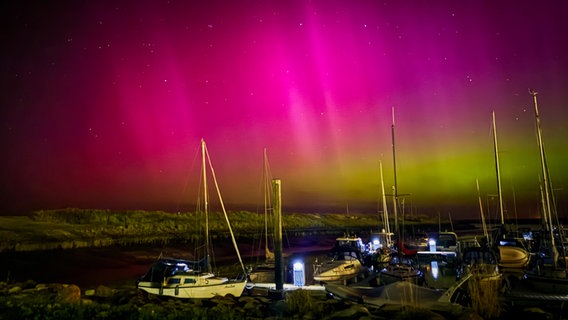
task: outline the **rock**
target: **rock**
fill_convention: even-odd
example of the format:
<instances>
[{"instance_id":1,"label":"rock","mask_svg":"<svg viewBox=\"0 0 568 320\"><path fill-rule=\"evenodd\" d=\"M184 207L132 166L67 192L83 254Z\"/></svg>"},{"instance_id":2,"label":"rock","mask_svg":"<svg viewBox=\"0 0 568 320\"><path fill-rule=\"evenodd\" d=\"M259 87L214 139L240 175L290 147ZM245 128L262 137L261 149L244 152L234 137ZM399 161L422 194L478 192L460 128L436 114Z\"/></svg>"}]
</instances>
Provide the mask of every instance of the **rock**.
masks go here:
<instances>
[{"instance_id":1,"label":"rock","mask_svg":"<svg viewBox=\"0 0 568 320\"><path fill-rule=\"evenodd\" d=\"M236 298L232 295L228 295L224 296L216 296L210 299L212 301L218 304L230 305L234 305L236 302Z\"/></svg>"},{"instance_id":2,"label":"rock","mask_svg":"<svg viewBox=\"0 0 568 320\"><path fill-rule=\"evenodd\" d=\"M111 297L114 294L113 289L110 288L102 285L99 285L95 290L95 294L94 294L96 297L105 298Z\"/></svg>"},{"instance_id":3,"label":"rock","mask_svg":"<svg viewBox=\"0 0 568 320\"><path fill-rule=\"evenodd\" d=\"M77 303L81 301L81 289L77 286L72 284L70 285L64 285L62 289L57 293L57 298L60 302L65 303Z\"/></svg>"},{"instance_id":4,"label":"rock","mask_svg":"<svg viewBox=\"0 0 568 320\"><path fill-rule=\"evenodd\" d=\"M48 289L48 285L46 284L40 283L35 286L35 289L36 291L40 291Z\"/></svg>"},{"instance_id":5,"label":"rock","mask_svg":"<svg viewBox=\"0 0 568 320\"><path fill-rule=\"evenodd\" d=\"M85 290L85 296L94 296L95 294L95 289L87 289L89 290Z\"/></svg>"},{"instance_id":6,"label":"rock","mask_svg":"<svg viewBox=\"0 0 568 320\"><path fill-rule=\"evenodd\" d=\"M238 298L238 302L242 304L245 304L251 301L256 301L255 297L247 296L242 296Z\"/></svg>"},{"instance_id":7,"label":"rock","mask_svg":"<svg viewBox=\"0 0 568 320\"><path fill-rule=\"evenodd\" d=\"M133 298L137 297L137 291L135 290L114 290L113 296L112 299L112 303L120 305L129 303Z\"/></svg>"},{"instance_id":8,"label":"rock","mask_svg":"<svg viewBox=\"0 0 568 320\"><path fill-rule=\"evenodd\" d=\"M14 294L18 293L23 290L22 289L20 286L14 286L8 290L9 295L10 294Z\"/></svg>"},{"instance_id":9,"label":"rock","mask_svg":"<svg viewBox=\"0 0 568 320\"><path fill-rule=\"evenodd\" d=\"M264 304L268 304L272 301L268 298L264 297L255 297L255 299L256 299L262 303Z\"/></svg>"},{"instance_id":10,"label":"rock","mask_svg":"<svg viewBox=\"0 0 568 320\"><path fill-rule=\"evenodd\" d=\"M22 289L31 289L36 287L37 285L37 283L35 281L31 280L26 280L22 285Z\"/></svg>"},{"instance_id":11,"label":"rock","mask_svg":"<svg viewBox=\"0 0 568 320\"><path fill-rule=\"evenodd\" d=\"M369 310L365 307L361 305L354 305L350 307L350 308L336 312L331 315L330 319L357 319L363 316L370 316L370 314Z\"/></svg>"},{"instance_id":12,"label":"rock","mask_svg":"<svg viewBox=\"0 0 568 320\"><path fill-rule=\"evenodd\" d=\"M264 314L263 313L264 311L263 304L258 301L254 300L249 300L251 301L246 302L244 306L242 308L244 312L248 317L263 318Z\"/></svg>"},{"instance_id":13,"label":"rock","mask_svg":"<svg viewBox=\"0 0 568 320\"><path fill-rule=\"evenodd\" d=\"M55 292L58 292L62 290L66 285L59 283L50 283L49 285L48 283L48 287L51 291Z\"/></svg>"},{"instance_id":14,"label":"rock","mask_svg":"<svg viewBox=\"0 0 568 320\"><path fill-rule=\"evenodd\" d=\"M270 305L270 309L278 316L280 317L284 315L287 311L288 313L288 308L286 302L282 300L278 300Z\"/></svg>"},{"instance_id":15,"label":"rock","mask_svg":"<svg viewBox=\"0 0 568 320\"><path fill-rule=\"evenodd\" d=\"M251 310L258 309L262 304L259 302L255 300L250 300L244 304L243 309L248 310L246 311Z\"/></svg>"}]
</instances>

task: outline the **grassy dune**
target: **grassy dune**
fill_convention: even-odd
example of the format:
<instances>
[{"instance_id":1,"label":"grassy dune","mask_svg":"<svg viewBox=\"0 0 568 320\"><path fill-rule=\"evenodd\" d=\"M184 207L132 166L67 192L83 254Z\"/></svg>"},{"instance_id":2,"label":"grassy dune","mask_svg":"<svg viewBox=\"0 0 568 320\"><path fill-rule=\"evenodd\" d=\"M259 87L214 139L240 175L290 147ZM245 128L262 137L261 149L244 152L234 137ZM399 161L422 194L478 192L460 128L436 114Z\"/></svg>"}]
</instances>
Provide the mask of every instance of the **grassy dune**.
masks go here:
<instances>
[{"instance_id":1,"label":"grassy dune","mask_svg":"<svg viewBox=\"0 0 568 320\"><path fill-rule=\"evenodd\" d=\"M68 208L66 209L37 211L28 216L0 216L0 251L20 251L54 249L59 248L99 247L117 245L158 244L192 241L204 235L202 213L193 212L177 213L170 213L159 211L144 211L138 210L120 211ZM283 218L283 227L289 232L341 232L347 229L377 229L381 225L377 215L284 213ZM249 237L260 234L264 227L264 215L245 211L232 211L228 213L232 228L237 237ZM222 213L211 213L209 217L210 231L212 237L227 237L229 233Z\"/></svg>"}]
</instances>

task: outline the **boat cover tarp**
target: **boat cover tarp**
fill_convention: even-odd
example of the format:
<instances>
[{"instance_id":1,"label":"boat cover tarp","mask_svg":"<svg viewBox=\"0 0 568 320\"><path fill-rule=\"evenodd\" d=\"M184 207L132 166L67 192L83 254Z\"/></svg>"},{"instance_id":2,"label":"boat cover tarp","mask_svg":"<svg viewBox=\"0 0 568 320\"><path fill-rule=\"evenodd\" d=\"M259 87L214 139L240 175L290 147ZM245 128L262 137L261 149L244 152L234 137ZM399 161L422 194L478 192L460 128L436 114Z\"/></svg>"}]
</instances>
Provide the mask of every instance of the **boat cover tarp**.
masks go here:
<instances>
[{"instance_id":1,"label":"boat cover tarp","mask_svg":"<svg viewBox=\"0 0 568 320\"><path fill-rule=\"evenodd\" d=\"M416 285L412 283L404 281L399 281L394 283L378 287L354 287L336 284L329 284L325 286L326 291L339 298L360 302L378 307L389 304L404 305L426 305L430 303L436 303L442 295L442 292L432 289Z\"/></svg>"}]
</instances>

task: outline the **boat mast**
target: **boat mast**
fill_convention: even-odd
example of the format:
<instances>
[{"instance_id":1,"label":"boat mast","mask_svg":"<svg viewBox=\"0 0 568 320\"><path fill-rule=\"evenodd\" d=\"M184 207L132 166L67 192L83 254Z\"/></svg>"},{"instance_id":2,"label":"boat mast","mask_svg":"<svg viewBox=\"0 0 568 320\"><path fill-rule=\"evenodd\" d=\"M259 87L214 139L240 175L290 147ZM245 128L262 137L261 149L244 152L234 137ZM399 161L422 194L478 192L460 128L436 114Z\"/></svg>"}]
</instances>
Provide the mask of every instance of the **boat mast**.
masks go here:
<instances>
[{"instance_id":1,"label":"boat mast","mask_svg":"<svg viewBox=\"0 0 568 320\"><path fill-rule=\"evenodd\" d=\"M541 204L542 216L545 227L546 225L547 232L550 228L548 227L552 225L552 223L549 224L546 206L545 201L544 202L545 197L543 188L543 184L539 175L539 188L541 200Z\"/></svg>"},{"instance_id":2,"label":"boat mast","mask_svg":"<svg viewBox=\"0 0 568 320\"><path fill-rule=\"evenodd\" d=\"M390 233L390 227L388 213L387 202L385 192L384 182L383 175L382 163L379 159L379 164L381 180L382 201L384 210L383 224L384 223L387 241L387 245L390 246L391 242Z\"/></svg>"},{"instance_id":3,"label":"boat mast","mask_svg":"<svg viewBox=\"0 0 568 320\"><path fill-rule=\"evenodd\" d=\"M489 242L489 240L487 228L485 221L484 215L482 202L480 192L478 179L476 179L476 183L478 196L478 200L479 202L481 219L482 227L484 235Z\"/></svg>"},{"instance_id":4,"label":"boat mast","mask_svg":"<svg viewBox=\"0 0 568 320\"><path fill-rule=\"evenodd\" d=\"M501 224L503 227L505 223L504 220L504 215L502 195L501 180L500 172L499 157L496 128L495 113L496 112L492 111L493 136L494 138L494 149L495 161L497 180L498 193L499 203L499 209L501 220Z\"/></svg>"},{"instance_id":5,"label":"boat mast","mask_svg":"<svg viewBox=\"0 0 568 320\"><path fill-rule=\"evenodd\" d=\"M548 168L546 162L544 147L542 137L542 132L541 128L539 115L537 101L537 94L539 93L529 88L529 93L533 96L533 100L535 112L536 125L537 131L537 139L540 155L543 184L544 194L543 205L546 210L544 214L548 220L549 225L547 226L550 230L551 242L552 247L554 248L555 243L552 225L552 215L550 195L550 188L548 176Z\"/></svg>"},{"instance_id":6,"label":"boat mast","mask_svg":"<svg viewBox=\"0 0 568 320\"><path fill-rule=\"evenodd\" d=\"M265 258L268 258L270 254L268 247L268 213L269 209L272 205L270 200L269 187L270 180L268 170L268 162L266 148L264 148L263 155L263 160L264 168L263 173L264 203L264 212L265 246Z\"/></svg>"},{"instance_id":7,"label":"boat mast","mask_svg":"<svg viewBox=\"0 0 568 320\"><path fill-rule=\"evenodd\" d=\"M209 231L208 207L208 194L207 187L206 154L206 145L204 139L201 140L202 158L202 171L203 181L204 203L205 225L205 238L207 270L209 272L211 272L210 255Z\"/></svg>"},{"instance_id":8,"label":"boat mast","mask_svg":"<svg viewBox=\"0 0 568 320\"><path fill-rule=\"evenodd\" d=\"M392 143L393 165L394 176L393 195L393 203L394 207L393 209L395 224L395 229L397 233L399 233L398 226L398 214L397 210L398 202L398 191L397 184L396 165L395 142L395 126L394 105L392 108L392 118L391 135ZM399 234L399 239L401 236Z\"/></svg>"}]
</instances>

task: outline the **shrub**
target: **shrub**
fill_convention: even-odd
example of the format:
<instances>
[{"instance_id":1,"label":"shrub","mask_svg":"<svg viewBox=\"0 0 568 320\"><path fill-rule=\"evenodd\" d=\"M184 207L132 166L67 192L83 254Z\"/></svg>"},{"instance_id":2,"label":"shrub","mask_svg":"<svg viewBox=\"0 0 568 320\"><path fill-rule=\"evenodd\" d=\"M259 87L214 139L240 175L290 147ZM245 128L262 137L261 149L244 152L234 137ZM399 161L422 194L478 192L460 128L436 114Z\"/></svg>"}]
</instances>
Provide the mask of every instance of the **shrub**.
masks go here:
<instances>
[{"instance_id":1,"label":"shrub","mask_svg":"<svg viewBox=\"0 0 568 320\"><path fill-rule=\"evenodd\" d=\"M499 300L499 294L502 288L502 281L501 277L489 276L485 275L477 269L472 269L472 275L468 282L468 288L471 300L472 310L481 316L485 319L494 319L499 318L503 310Z\"/></svg>"}]
</instances>

